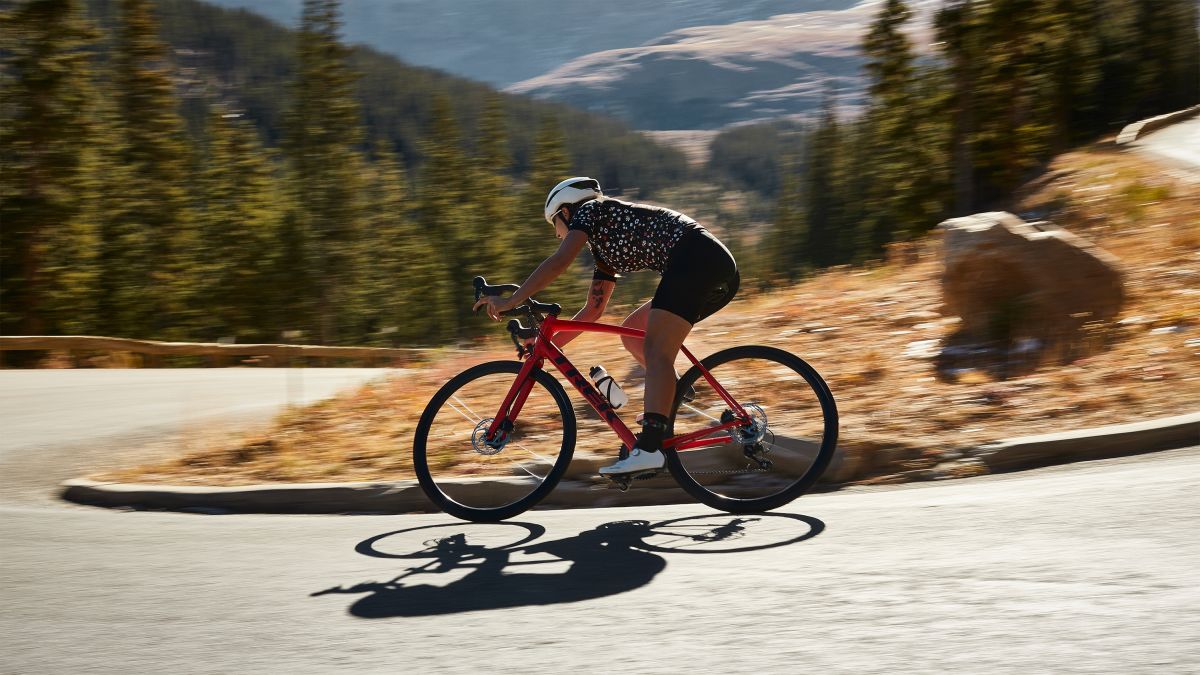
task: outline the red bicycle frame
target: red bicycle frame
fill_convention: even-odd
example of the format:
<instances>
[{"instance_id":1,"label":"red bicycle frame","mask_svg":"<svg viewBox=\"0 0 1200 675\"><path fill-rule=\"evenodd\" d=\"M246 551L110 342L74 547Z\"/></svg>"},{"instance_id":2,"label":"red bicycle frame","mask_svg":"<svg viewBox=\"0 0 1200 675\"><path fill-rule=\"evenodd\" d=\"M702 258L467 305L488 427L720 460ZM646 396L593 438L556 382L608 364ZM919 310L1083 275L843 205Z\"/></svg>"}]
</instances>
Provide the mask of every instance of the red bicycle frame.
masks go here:
<instances>
[{"instance_id":1,"label":"red bicycle frame","mask_svg":"<svg viewBox=\"0 0 1200 675\"><path fill-rule=\"evenodd\" d=\"M534 384L531 374L534 368L541 368L548 359L581 394L628 448L635 447L635 435L623 422L604 396L580 373L551 339L560 332L585 332L602 333L644 339L645 331L615 325L559 319L551 314L540 324L538 336L523 366L489 427L486 438L493 439L518 416ZM679 451L726 444L733 440L729 434L711 437L715 433L746 425L751 419L744 409L711 375L685 346L680 350L697 368L734 414L734 420L664 440L663 448Z\"/></svg>"}]
</instances>

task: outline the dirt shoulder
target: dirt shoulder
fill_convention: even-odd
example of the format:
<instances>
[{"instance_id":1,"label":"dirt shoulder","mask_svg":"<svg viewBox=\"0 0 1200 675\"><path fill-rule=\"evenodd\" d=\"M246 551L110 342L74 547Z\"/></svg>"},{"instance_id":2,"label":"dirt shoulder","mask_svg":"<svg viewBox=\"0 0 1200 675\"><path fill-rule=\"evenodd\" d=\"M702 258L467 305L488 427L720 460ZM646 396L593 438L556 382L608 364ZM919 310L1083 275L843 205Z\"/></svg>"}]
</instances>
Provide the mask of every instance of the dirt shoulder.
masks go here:
<instances>
[{"instance_id":1,"label":"dirt shoulder","mask_svg":"<svg viewBox=\"0 0 1200 675\"><path fill-rule=\"evenodd\" d=\"M696 328L687 344L698 356L740 344L768 344L799 354L828 380L841 412L841 447L847 457L842 480L858 482L901 482L909 471L934 467L966 448L1014 437L1168 417L1200 410L1200 193L1137 155L1106 145L1061 155L1041 178L1027 186L1013 209L1036 214L1089 239L1118 257L1125 268L1128 298L1118 324L1106 328L1086 354L1065 364L1052 357L1032 373L998 380L982 370L963 370L953 378L939 377L932 360L939 344L956 329L957 318L941 316L940 243L936 236L896 249L887 264L829 270L793 287L757 292L747 288L730 306ZM393 480L412 478L411 439L418 416L433 392L450 377L473 363L512 356L512 350L496 339L470 358L448 358L430 363L418 373L367 386L337 398L285 412L263 433L208 443L190 442L192 450L160 463L107 472L93 477L108 481L229 486L261 483ZM567 352L580 367L602 362L632 396L628 410L640 410L641 373L617 341L601 336L586 336L571 344ZM579 406L581 451L613 454L610 432ZM962 476L987 471L981 466L965 464ZM607 320L619 320L618 307Z\"/></svg>"}]
</instances>

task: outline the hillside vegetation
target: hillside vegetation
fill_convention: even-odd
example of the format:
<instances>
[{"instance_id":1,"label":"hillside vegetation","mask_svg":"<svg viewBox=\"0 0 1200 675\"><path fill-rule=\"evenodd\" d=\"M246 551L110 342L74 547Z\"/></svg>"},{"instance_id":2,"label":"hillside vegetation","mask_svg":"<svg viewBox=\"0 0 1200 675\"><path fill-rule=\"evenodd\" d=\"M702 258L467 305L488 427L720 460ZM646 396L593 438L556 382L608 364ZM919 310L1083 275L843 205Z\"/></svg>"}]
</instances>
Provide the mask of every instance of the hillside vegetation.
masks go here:
<instances>
[{"instance_id":1,"label":"hillside vegetation","mask_svg":"<svg viewBox=\"0 0 1200 675\"><path fill-rule=\"evenodd\" d=\"M760 294L746 293L695 329L687 344L700 356L740 344L769 344L803 356L828 379L841 413L841 447L846 456L842 477L851 482L897 482L911 479L917 471L951 461L951 475L973 475L985 470L980 463L954 462L962 448L1011 437L1135 421L1192 412L1200 398L1200 201L1193 184L1165 175L1160 168L1106 144L1057 156L1045 178L1020 192L1018 208L1037 211L1117 255L1126 273L1128 299L1120 321L1067 361L1049 353L1035 372L1001 381L984 369L938 374L932 361L940 343L956 329L957 317L941 316L939 241L934 236L897 249L885 264L832 269L794 286ZM411 478L411 441L416 418L434 391L452 375L478 361L512 358L512 349L498 337L473 351L435 356L417 372L384 379L328 401L283 413L270 427L240 439L230 431L190 440L191 453L162 448L173 456L165 462L99 475L102 480L230 485L278 481L385 480ZM627 410L640 411L641 374L617 343L603 337L585 336L567 347L576 365L605 364L632 396ZM580 402L580 453L615 454L610 432Z\"/></svg>"}]
</instances>

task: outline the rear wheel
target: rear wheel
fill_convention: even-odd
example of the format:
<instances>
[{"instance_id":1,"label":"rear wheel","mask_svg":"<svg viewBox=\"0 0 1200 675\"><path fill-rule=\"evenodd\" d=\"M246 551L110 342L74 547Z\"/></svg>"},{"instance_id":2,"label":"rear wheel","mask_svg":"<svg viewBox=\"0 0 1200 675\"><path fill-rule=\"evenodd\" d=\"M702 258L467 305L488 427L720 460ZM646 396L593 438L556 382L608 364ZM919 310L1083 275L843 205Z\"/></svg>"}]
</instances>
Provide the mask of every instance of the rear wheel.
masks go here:
<instances>
[{"instance_id":1,"label":"rear wheel","mask_svg":"<svg viewBox=\"0 0 1200 675\"><path fill-rule=\"evenodd\" d=\"M576 440L576 419L565 390L557 380L541 369L534 369L527 383L529 393L510 429L488 439L487 432L523 364L515 361L496 361L474 366L453 378L436 393L422 415L414 436L413 456L416 475L426 495L442 510L459 518L479 522L493 522L510 518L532 507L553 489L570 463Z\"/></svg>"},{"instance_id":2,"label":"rear wheel","mask_svg":"<svg viewBox=\"0 0 1200 675\"><path fill-rule=\"evenodd\" d=\"M812 367L794 355L772 347L746 346L718 352L701 362L719 384L744 408L751 418L744 426L717 433L729 437L728 443L694 450L666 451L667 463L680 486L696 499L711 507L733 513L759 512L784 506L811 488L828 467L836 448L838 425L836 405L828 387ZM677 394L673 410L674 435L679 436L734 419L734 413L694 365L681 377L677 390L682 393L693 387L697 395L689 402Z\"/></svg>"}]
</instances>

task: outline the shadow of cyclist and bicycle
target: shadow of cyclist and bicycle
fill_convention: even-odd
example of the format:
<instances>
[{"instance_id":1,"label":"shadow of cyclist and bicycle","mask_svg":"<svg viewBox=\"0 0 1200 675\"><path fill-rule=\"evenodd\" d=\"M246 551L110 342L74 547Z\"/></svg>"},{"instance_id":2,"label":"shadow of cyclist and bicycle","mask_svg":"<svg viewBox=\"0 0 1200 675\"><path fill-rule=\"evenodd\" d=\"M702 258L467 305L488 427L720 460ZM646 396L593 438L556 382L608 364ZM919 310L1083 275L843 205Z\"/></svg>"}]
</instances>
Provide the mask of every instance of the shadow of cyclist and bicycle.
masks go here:
<instances>
[{"instance_id":1,"label":"shadow of cyclist and bicycle","mask_svg":"<svg viewBox=\"0 0 1200 675\"><path fill-rule=\"evenodd\" d=\"M667 565L661 553L682 554L744 553L795 544L819 535L825 528L823 521L804 515L768 513L742 516L723 514L684 517L653 523L642 520L612 521L569 537L541 541L546 528L532 523L508 522L497 525L478 525L459 522L403 529L374 536L357 544L355 551L374 558L427 560L387 581L370 581L313 592L311 596L338 594L367 594L350 605L349 612L361 618L412 617L527 606L570 603L628 592L650 583ZM419 549L404 542L415 537L424 537ZM448 583L432 583L441 575L453 577ZM566 565L565 571L543 572Z\"/></svg>"}]
</instances>

